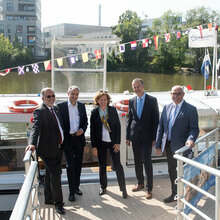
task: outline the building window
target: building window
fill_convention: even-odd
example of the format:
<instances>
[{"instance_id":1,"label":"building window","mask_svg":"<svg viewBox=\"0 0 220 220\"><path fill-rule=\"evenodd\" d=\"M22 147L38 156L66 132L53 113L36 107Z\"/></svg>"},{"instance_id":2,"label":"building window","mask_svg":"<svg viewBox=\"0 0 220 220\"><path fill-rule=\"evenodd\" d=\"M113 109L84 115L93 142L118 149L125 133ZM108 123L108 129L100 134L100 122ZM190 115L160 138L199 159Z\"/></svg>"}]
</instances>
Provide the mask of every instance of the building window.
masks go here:
<instances>
[{"instance_id":1,"label":"building window","mask_svg":"<svg viewBox=\"0 0 220 220\"><path fill-rule=\"evenodd\" d=\"M16 33L23 33L23 26L21 25L16 25Z\"/></svg>"},{"instance_id":2,"label":"building window","mask_svg":"<svg viewBox=\"0 0 220 220\"><path fill-rule=\"evenodd\" d=\"M14 4L12 3L7 3L7 11L14 11Z\"/></svg>"},{"instance_id":3,"label":"building window","mask_svg":"<svg viewBox=\"0 0 220 220\"><path fill-rule=\"evenodd\" d=\"M19 35L17 37L19 42L22 43L23 43L23 36Z\"/></svg>"},{"instance_id":4,"label":"building window","mask_svg":"<svg viewBox=\"0 0 220 220\"><path fill-rule=\"evenodd\" d=\"M19 5L18 10L21 11L35 11L35 6L34 5L20 4Z\"/></svg>"},{"instance_id":5,"label":"building window","mask_svg":"<svg viewBox=\"0 0 220 220\"><path fill-rule=\"evenodd\" d=\"M13 16L9 15L5 18L8 20L13 20Z\"/></svg>"},{"instance_id":6,"label":"building window","mask_svg":"<svg viewBox=\"0 0 220 220\"><path fill-rule=\"evenodd\" d=\"M27 29L27 33L35 33L35 26L28 26Z\"/></svg>"},{"instance_id":7,"label":"building window","mask_svg":"<svg viewBox=\"0 0 220 220\"><path fill-rule=\"evenodd\" d=\"M0 24L0 34L3 33L4 33L4 25L2 24Z\"/></svg>"},{"instance_id":8,"label":"building window","mask_svg":"<svg viewBox=\"0 0 220 220\"><path fill-rule=\"evenodd\" d=\"M7 32L10 33L11 33L11 25L7 25Z\"/></svg>"},{"instance_id":9,"label":"building window","mask_svg":"<svg viewBox=\"0 0 220 220\"><path fill-rule=\"evenodd\" d=\"M35 36L28 36L28 43L35 43Z\"/></svg>"}]
</instances>

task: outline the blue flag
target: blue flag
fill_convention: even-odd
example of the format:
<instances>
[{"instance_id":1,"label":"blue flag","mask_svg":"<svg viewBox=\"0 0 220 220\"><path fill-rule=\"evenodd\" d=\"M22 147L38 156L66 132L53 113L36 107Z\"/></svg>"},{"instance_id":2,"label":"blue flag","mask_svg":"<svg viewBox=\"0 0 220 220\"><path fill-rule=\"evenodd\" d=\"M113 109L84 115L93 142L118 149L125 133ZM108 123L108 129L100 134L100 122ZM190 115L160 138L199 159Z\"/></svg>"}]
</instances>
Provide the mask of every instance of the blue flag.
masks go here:
<instances>
[{"instance_id":1,"label":"blue flag","mask_svg":"<svg viewBox=\"0 0 220 220\"><path fill-rule=\"evenodd\" d=\"M208 79L209 77L209 67L211 64L210 58L208 50L207 49L207 54L205 56L202 64L201 71L205 78Z\"/></svg>"}]
</instances>

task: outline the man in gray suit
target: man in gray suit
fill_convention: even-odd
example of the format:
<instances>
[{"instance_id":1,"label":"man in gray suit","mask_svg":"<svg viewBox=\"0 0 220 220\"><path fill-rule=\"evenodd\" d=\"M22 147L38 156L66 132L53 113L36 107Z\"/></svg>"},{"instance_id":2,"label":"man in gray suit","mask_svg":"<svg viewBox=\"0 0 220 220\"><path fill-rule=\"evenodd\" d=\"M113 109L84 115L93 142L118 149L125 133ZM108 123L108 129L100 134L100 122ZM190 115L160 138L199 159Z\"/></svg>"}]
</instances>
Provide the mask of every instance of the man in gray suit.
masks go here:
<instances>
[{"instance_id":1,"label":"man in gray suit","mask_svg":"<svg viewBox=\"0 0 220 220\"><path fill-rule=\"evenodd\" d=\"M134 91L137 96L129 100L129 107L127 124L126 133L126 142L128 146L132 141L132 146L134 157L136 177L137 177L138 183L132 190L134 192L138 191L144 188L144 182L143 167L144 167L147 179L146 189L147 191L146 196L147 200L152 198L153 181L153 170L151 156L152 152L152 148L155 144L157 128L159 120L159 113L158 106L156 98L145 93L144 88L144 84L142 79L137 78L132 81L132 86Z\"/></svg>"},{"instance_id":2,"label":"man in gray suit","mask_svg":"<svg viewBox=\"0 0 220 220\"><path fill-rule=\"evenodd\" d=\"M45 181L44 190L45 200L45 204L50 205L55 205L55 209L57 213L62 214L66 213L63 207L63 198L61 184L61 163L63 152L61 145L64 139L61 116L58 107L54 105L55 101L55 95L54 91L50 88L44 88L41 92L43 103L34 111L33 116L33 124L29 140L29 144L26 148L26 152L28 150L34 151L36 148L37 154L41 158L45 164L46 171L45 172Z\"/></svg>"},{"instance_id":3,"label":"man in gray suit","mask_svg":"<svg viewBox=\"0 0 220 220\"><path fill-rule=\"evenodd\" d=\"M167 159L168 163L168 170L171 182L172 194L168 198L164 199L164 202L167 203L174 201L174 197L177 193L177 187L174 182L177 177L177 170L176 172L177 162L173 157L175 151L181 148L186 145L190 146L192 149L199 133L198 120L198 115L196 107L193 106L185 102L183 98L185 94L182 87L176 84L171 90L171 96L173 103L165 105L162 113L157 132L156 143L156 153L159 155L166 150ZM188 152L183 156L187 156Z\"/></svg>"}]
</instances>

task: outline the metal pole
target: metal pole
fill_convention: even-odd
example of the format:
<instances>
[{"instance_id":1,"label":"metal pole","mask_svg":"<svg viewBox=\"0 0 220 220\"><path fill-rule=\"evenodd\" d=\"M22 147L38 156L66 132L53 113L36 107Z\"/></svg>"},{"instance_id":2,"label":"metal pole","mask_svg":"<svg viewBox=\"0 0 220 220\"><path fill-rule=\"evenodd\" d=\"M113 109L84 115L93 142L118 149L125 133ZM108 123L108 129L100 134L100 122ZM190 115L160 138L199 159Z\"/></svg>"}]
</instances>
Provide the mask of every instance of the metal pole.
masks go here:
<instances>
[{"instance_id":1,"label":"metal pole","mask_svg":"<svg viewBox=\"0 0 220 220\"><path fill-rule=\"evenodd\" d=\"M54 51L55 39L55 35L51 43L51 62L52 66L50 67L52 67L51 72L51 87L54 91Z\"/></svg>"},{"instance_id":2,"label":"metal pole","mask_svg":"<svg viewBox=\"0 0 220 220\"><path fill-rule=\"evenodd\" d=\"M218 166L218 134L219 130L218 128L215 132L215 155L216 165L216 169Z\"/></svg>"},{"instance_id":3,"label":"metal pole","mask_svg":"<svg viewBox=\"0 0 220 220\"><path fill-rule=\"evenodd\" d=\"M216 175L216 182L215 189L216 195L215 210L215 220L219 220L220 218L220 177L217 177Z\"/></svg>"},{"instance_id":4,"label":"metal pole","mask_svg":"<svg viewBox=\"0 0 220 220\"><path fill-rule=\"evenodd\" d=\"M204 93L206 90L206 61L205 63L205 67L204 80ZM206 46L205 48L205 57L206 55Z\"/></svg>"},{"instance_id":5,"label":"metal pole","mask_svg":"<svg viewBox=\"0 0 220 220\"><path fill-rule=\"evenodd\" d=\"M107 72L107 45L105 42L104 47L104 65L103 80L103 90L106 90L106 86Z\"/></svg>"}]
</instances>

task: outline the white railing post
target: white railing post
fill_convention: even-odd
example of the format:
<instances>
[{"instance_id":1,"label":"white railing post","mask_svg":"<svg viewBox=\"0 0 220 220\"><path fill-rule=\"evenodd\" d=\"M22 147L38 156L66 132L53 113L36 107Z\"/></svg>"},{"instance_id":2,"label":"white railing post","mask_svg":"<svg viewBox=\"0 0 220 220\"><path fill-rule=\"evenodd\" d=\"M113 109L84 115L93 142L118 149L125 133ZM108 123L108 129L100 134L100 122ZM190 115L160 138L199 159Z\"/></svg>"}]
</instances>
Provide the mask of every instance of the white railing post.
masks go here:
<instances>
[{"instance_id":1,"label":"white railing post","mask_svg":"<svg viewBox=\"0 0 220 220\"><path fill-rule=\"evenodd\" d=\"M183 218L181 214L180 214L184 207L184 205L181 201L180 199L184 196L184 185L182 181L179 180L183 177L184 173L183 175L183 162L181 160L177 160L177 184L178 182L177 187L177 209L178 211L177 216L177 220L183 220Z\"/></svg>"},{"instance_id":2,"label":"white railing post","mask_svg":"<svg viewBox=\"0 0 220 220\"><path fill-rule=\"evenodd\" d=\"M215 132L215 155L216 165L216 169L218 166L218 134L219 130L218 128Z\"/></svg>"},{"instance_id":3,"label":"white railing post","mask_svg":"<svg viewBox=\"0 0 220 220\"><path fill-rule=\"evenodd\" d=\"M216 176L215 191L216 196L215 209L215 220L219 220L220 218L220 177L218 177Z\"/></svg>"}]
</instances>

